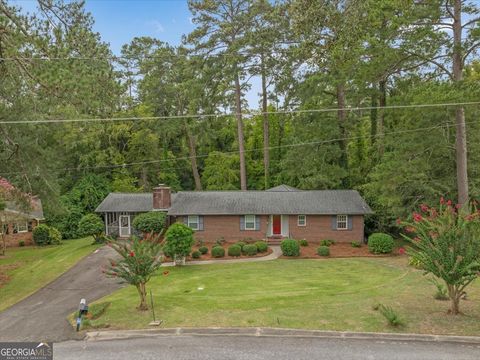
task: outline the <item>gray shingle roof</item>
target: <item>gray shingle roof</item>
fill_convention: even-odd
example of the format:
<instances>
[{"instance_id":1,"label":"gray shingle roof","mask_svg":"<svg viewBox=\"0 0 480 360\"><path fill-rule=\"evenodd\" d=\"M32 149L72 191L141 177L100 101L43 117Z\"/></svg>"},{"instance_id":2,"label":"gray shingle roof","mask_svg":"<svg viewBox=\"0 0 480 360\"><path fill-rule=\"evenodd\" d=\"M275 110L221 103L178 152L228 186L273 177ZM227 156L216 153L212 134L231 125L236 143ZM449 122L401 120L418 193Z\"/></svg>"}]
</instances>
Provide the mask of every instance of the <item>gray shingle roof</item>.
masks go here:
<instances>
[{"instance_id":1,"label":"gray shingle roof","mask_svg":"<svg viewBox=\"0 0 480 360\"><path fill-rule=\"evenodd\" d=\"M281 191L217 191L183 192L177 193L168 214L173 216L190 215L215 215L272 214L323 214L327 215L342 214L367 214L373 212L356 190L327 190Z\"/></svg>"},{"instance_id":2,"label":"gray shingle roof","mask_svg":"<svg viewBox=\"0 0 480 360\"><path fill-rule=\"evenodd\" d=\"M153 206L153 193L110 193L102 202L97 208L95 212L144 212L151 211Z\"/></svg>"}]
</instances>

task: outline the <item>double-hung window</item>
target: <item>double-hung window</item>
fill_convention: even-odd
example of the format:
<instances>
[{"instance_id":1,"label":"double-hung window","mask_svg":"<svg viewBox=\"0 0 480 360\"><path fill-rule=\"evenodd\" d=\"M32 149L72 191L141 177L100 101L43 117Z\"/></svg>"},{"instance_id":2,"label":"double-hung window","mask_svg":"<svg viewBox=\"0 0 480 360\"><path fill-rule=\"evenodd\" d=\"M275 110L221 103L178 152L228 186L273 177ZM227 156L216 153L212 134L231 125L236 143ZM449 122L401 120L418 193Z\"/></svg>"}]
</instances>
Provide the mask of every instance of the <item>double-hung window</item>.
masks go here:
<instances>
[{"instance_id":1,"label":"double-hung window","mask_svg":"<svg viewBox=\"0 0 480 360\"><path fill-rule=\"evenodd\" d=\"M256 230L256 216L254 215L245 215L244 220L245 218L245 230Z\"/></svg>"},{"instance_id":2,"label":"double-hung window","mask_svg":"<svg viewBox=\"0 0 480 360\"><path fill-rule=\"evenodd\" d=\"M189 227L193 230L199 230L199 216L197 215L190 215L189 217L188 215L187 226Z\"/></svg>"},{"instance_id":3,"label":"double-hung window","mask_svg":"<svg viewBox=\"0 0 480 360\"><path fill-rule=\"evenodd\" d=\"M337 215L337 230L347 230L348 228L348 216L346 215Z\"/></svg>"},{"instance_id":4,"label":"double-hung window","mask_svg":"<svg viewBox=\"0 0 480 360\"><path fill-rule=\"evenodd\" d=\"M28 232L28 222L27 222L19 221L21 222L16 222L14 225L14 233L23 233Z\"/></svg>"},{"instance_id":5,"label":"double-hung window","mask_svg":"<svg viewBox=\"0 0 480 360\"><path fill-rule=\"evenodd\" d=\"M298 215L297 221L297 225L300 226L306 226L306 215Z\"/></svg>"}]
</instances>

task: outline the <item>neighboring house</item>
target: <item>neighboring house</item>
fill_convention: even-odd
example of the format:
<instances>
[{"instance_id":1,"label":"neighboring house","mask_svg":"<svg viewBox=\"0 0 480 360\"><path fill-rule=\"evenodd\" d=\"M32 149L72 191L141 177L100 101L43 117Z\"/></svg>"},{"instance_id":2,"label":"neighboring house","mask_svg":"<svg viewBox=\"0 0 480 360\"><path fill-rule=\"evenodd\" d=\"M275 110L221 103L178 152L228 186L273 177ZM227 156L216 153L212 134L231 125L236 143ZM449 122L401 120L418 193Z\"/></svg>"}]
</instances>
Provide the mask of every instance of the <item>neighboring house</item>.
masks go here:
<instances>
[{"instance_id":1,"label":"neighboring house","mask_svg":"<svg viewBox=\"0 0 480 360\"><path fill-rule=\"evenodd\" d=\"M27 245L34 243L33 242L33 229L44 219L42 203L38 197L27 194L18 193L31 204L21 204L18 201L8 200L8 194L14 192L18 192L13 185L9 183L6 179L0 177L0 191L6 194L5 209L0 212L0 218L2 226L0 228L0 236L5 236L5 239L7 247L18 246L21 240Z\"/></svg>"},{"instance_id":2,"label":"neighboring house","mask_svg":"<svg viewBox=\"0 0 480 360\"><path fill-rule=\"evenodd\" d=\"M210 242L222 238L229 242L244 239L259 239L276 240L288 237L299 239L305 239L316 242L326 239L331 239L341 242L360 241L364 240L364 216L373 212L356 190L300 190L284 185L264 191L183 191L171 195L170 188L163 186L156 187L152 193L110 193L95 211L104 214L106 225L106 234L127 237L133 233L131 223L136 214L149 211L165 211L169 216L170 221L180 221L195 230L195 238Z\"/></svg>"}]
</instances>

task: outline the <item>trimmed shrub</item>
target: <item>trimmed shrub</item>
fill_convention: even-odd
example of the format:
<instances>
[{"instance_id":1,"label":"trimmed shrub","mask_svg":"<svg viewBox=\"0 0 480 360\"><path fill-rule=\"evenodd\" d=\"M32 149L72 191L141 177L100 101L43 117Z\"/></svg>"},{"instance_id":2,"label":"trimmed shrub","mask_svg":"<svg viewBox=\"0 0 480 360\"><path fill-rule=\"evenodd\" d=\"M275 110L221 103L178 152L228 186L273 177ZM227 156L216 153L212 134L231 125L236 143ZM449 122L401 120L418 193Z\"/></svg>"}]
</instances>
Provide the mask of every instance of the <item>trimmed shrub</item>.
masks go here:
<instances>
[{"instance_id":1,"label":"trimmed shrub","mask_svg":"<svg viewBox=\"0 0 480 360\"><path fill-rule=\"evenodd\" d=\"M208 247L205 246L201 246L198 250L202 255L204 255L208 253Z\"/></svg>"},{"instance_id":2,"label":"trimmed shrub","mask_svg":"<svg viewBox=\"0 0 480 360\"><path fill-rule=\"evenodd\" d=\"M218 258L223 257L224 257L225 253L225 251L223 247L218 245L212 248L211 253L212 257Z\"/></svg>"},{"instance_id":3,"label":"trimmed shrub","mask_svg":"<svg viewBox=\"0 0 480 360\"><path fill-rule=\"evenodd\" d=\"M221 237L216 240L216 244L220 246L224 244L226 241L224 237L223 236Z\"/></svg>"},{"instance_id":4,"label":"trimmed shrub","mask_svg":"<svg viewBox=\"0 0 480 360\"><path fill-rule=\"evenodd\" d=\"M51 245L57 245L61 244L62 237L60 231L53 227L43 224L39 224L33 231L33 239L36 244L40 246Z\"/></svg>"},{"instance_id":5,"label":"trimmed shrub","mask_svg":"<svg viewBox=\"0 0 480 360\"><path fill-rule=\"evenodd\" d=\"M381 254L392 253L394 246L394 242L393 238L389 235L384 233L375 233L370 235L368 239L368 247L370 252L374 254Z\"/></svg>"},{"instance_id":6,"label":"trimmed shrub","mask_svg":"<svg viewBox=\"0 0 480 360\"><path fill-rule=\"evenodd\" d=\"M329 256L330 254L330 250L328 246L321 246L317 248L317 254L321 256Z\"/></svg>"},{"instance_id":7,"label":"trimmed shrub","mask_svg":"<svg viewBox=\"0 0 480 360\"><path fill-rule=\"evenodd\" d=\"M256 255L258 250L257 251L257 246L254 244L248 244L244 246L243 249L244 254L249 255L247 256L252 256Z\"/></svg>"},{"instance_id":8,"label":"trimmed shrub","mask_svg":"<svg viewBox=\"0 0 480 360\"><path fill-rule=\"evenodd\" d=\"M352 241L351 244L351 246L355 248L359 248L361 247L361 243L358 241Z\"/></svg>"},{"instance_id":9,"label":"trimmed shrub","mask_svg":"<svg viewBox=\"0 0 480 360\"><path fill-rule=\"evenodd\" d=\"M242 251L241 247L237 244L234 244L228 247L228 255L230 256L237 257L241 255Z\"/></svg>"},{"instance_id":10,"label":"trimmed shrub","mask_svg":"<svg viewBox=\"0 0 480 360\"><path fill-rule=\"evenodd\" d=\"M191 251L194 243L193 232L194 231L185 225L180 223L175 223L170 226L165 235L165 240L164 253L179 256L187 256Z\"/></svg>"},{"instance_id":11,"label":"trimmed shrub","mask_svg":"<svg viewBox=\"0 0 480 360\"><path fill-rule=\"evenodd\" d=\"M197 259L201 257L201 255L200 251L196 251L192 252L192 255L191 255L193 259Z\"/></svg>"},{"instance_id":12,"label":"trimmed shrub","mask_svg":"<svg viewBox=\"0 0 480 360\"><path fill-rule=\"evenodd\" d=\"M320 244L322 246L326 246L328 247L334 244L335 244L335 240L327 239L323 240L322 240Z\"/></svg>"},{"instance_id":13,"label":"trimmed shrub","mask_svg":"<svg viewBox=\"0 0 480 360\"><path fill-rule=\"evenodd\" d=\"M281 242L281 246L282 254L285 256L299 256L300 254L300 247L297 241L293 239L286 239Z\"/></svg>"},{"instance_id":14,"label":"trimmed shrub","mask_svg":"<svg viewBox=\"0 0 480 360\"><path fill-rule=\"evenodd\" d=\"M132 223L133 228L145 234L161 234L165 230L166 220L166 213L159 211L153 211L144 213L137 215L134 219Z\"/></svg>"},{"instance_id":15,"label":"trimmed shrub","mask_svg":"<svg viewBox=\"0 0 480 360\"><path fill-rule=\"evenodd\" d=\"M300 240L299 241L299 245L304 247L308 246L308 241L306 239L302 239Z\"/></svg>"},{"instance_id":16,"label":"trimmed shrub","mask_svg":"<svg viewBox=\"0 0 480 360\"><path fill-rule=\"evenodd\" d=\"M49 234L50 244L55 245L57 245L61 244L62 240L62 236L59 230L53 227L49 227Z\"/></svg>"},{"instance_id":17,"label":"trimmed shrub","mask_svg":"<svg viewBox=\"0 0 480 360\"><path fill-rule=\"evenodd\" d=\"M255 244L257 248L257 251L261 253L269 251L268 250L268 244L264 241L257 241Z\"/></svg>"},{"instance_id":18,"label":"trimmed shrub","mask_svg":"<svg viewBox=\"0 0 480 360\"><path fill-rule=\"evenodd\" d=\"M49 244L50 242L49 236L50 232L49 229L51 228L47 225L43 224L40 224L34 228L33 233L33 239L35 243L36 244L40 246L44 246Z\"/></svg>"},{"instance_id":19,"label":"trimmed shrub","mask_svg":"<svg viewBox=\"0 0 480 360\"><path fill-rule=\"evenodd\" d=\"M246 244L246 242L242 241L238 241L236 244L240 246L240 247L243 252L243 248Z\"/></svg>"},{"instance_id":20,"label":"trimmed shrub","mask_svg":"<svg viewBox=\"0 0 480 360\"><path fill-rule=\"evenodd\" d=\"M24 247L25 245L25 241L21 240L20 240L18 245L20 246L18 247Z\"/></svg>"}]
</instances>

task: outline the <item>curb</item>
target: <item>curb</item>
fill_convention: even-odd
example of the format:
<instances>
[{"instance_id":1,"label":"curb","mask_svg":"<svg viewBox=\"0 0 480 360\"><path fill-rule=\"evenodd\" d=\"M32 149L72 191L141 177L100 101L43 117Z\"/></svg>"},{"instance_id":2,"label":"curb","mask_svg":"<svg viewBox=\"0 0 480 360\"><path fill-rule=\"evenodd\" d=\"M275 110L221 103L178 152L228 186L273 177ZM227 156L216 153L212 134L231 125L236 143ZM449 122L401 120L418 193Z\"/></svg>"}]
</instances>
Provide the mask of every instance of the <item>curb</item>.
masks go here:
<instances>
[{"instance_id":1,"label":"curb","mask_svg":"<svg viewBox=\"0 0 480 360\"><path fill-rule=\"evenodd\" d=\"M332 338L343 339L378 340L417 342L441 342L471 344L480 344L480 337L470 336L433 335L425 334L403 333L383 333L361 332L311 330L276 328L224 328L211 327L207 328L173 328L151 329L129 330L114 330L87 332L84 341L103 341L135 338L165 336L245 336L268 337Z\"/></svg>"}]
</instances>

